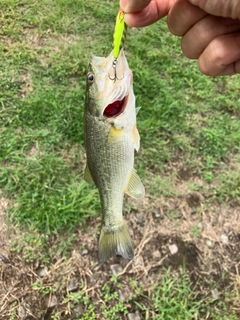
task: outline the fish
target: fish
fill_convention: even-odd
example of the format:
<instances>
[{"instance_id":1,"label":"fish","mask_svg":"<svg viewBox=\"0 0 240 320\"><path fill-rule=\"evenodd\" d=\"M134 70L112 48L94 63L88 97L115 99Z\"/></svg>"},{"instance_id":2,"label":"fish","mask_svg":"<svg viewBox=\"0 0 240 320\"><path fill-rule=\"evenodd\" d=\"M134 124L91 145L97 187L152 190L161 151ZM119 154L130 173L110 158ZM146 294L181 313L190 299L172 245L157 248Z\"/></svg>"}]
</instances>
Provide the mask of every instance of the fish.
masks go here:
<instances>
[{"instance_id":1,"label":"fish","mask_svg":"<svg viewBox=\"0 0 240 320\"><path fill-rule=\"evenodd\" d=\"M100 57L92 55L89 63L86 80L86 92L84 112L84 141L86 152L87 162L84 174L84 178L88 183L93 184L98 188L102 210L102 223L99 240L98 251L98 258L100 265L116 254L128 259L134 258L134 251L132 243L126 223L123 217L123 207L124 193L136 199L144 198L145 190L141 181L134 168L134 152L139 150L140 144L140 137L136 125L136 115L139 109L135 107L135 96L133 90L133 74L129 67L123 48L119 54L117 65L118 77L116 81L111 80L112 66L112 62L114 58L113 50L108 57Z\"/></svg>"}]
</instances>

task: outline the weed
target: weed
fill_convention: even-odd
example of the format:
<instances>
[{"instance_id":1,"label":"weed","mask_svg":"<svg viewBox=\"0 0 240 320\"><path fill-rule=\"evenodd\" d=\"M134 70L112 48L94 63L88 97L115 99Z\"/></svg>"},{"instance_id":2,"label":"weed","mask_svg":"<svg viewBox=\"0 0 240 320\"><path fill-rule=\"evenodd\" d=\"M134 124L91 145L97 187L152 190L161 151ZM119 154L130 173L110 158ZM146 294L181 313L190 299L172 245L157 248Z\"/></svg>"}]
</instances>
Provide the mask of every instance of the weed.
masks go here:
<instances>
[{"instance_id":1,"label":"weed","mask_svg":"<svg viewBox=\"0 0 240 320\"><path fill-rule=\"evenodd\" d=\"M47 245L48 247L48 237L41 235L40 234L36 232L31 232L33 233L25 233L21 234L21 237L17 238L12 242L11 247L12 252L21 253L22 258L28 263L29 263L33 262L37 260L42 262L43 263L49 263L50 259L48 252Z\"/></svg>"},{"instance_id":2,"label":"weed","mask_svg":"<svg viewBox=\"0 0 240 320\"><path fill-rule=\"evenodd\" d=\"M195 237L199 237L200 235L200 230L198 226L198 222L197 224L195 224L191 230L191 232L194 238Z\"/></svg>"},{"instance_id":3,"label":"weed","mask_svg":"<svg viewBox=\"0 0 240 320\"><path fill-rule=\"evenodd\" d=\"M120 299L119 298L119 294L117 291L111 292L111 290L108 284L104 284L102 288L102 292L104 303L101 308L102 308L102 314L104 317L104 319L114 320L117 316L121 315L125 315L129 312L124 302Z\"/></svg>"},{"instance_id":4,"label":"weed","mask_svg":"<svg viewBox=\"0 0 240 320\"><path fill-rule=\"evenodd\" d=\"M41 280L37 282L32 284L32 289L35 290L36 290L43 295L49 295L51 293L55 293L57 289L52 286L46 286L43 282L42 280Z\"/></svg>"}]
</instances>

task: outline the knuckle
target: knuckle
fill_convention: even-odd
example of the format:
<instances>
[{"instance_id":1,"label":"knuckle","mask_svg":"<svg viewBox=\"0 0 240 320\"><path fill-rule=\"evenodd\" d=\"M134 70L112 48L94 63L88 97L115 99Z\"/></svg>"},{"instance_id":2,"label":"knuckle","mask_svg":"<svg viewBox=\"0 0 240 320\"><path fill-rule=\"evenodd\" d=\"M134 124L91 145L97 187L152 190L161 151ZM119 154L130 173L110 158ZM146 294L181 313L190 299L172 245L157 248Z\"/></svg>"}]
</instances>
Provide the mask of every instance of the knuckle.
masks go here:
<instances>
[{"instance_id":1,"label":"knuckle","mask_svg":"<svg viewBox=\"0 0 240 320\"><path fill-rule=\"evenodd\" d=\"M228 64L227 62L228 58L228 52L229 48L227 48L225 43L222 41L221 37L216 37L218 38L213 39L206 49L204 51L200 57L198 63L199 69L204 75L213 76L217 76L221 71L225 69Z\"/></svg>"},{"instance_id":2,"label":"knuckle","mask_svg":"<svg viewBox=\"0 0 240 320\"><path fill-rule=\"evenodd\" d=\"M204 63L200 60L198 62L198 67L200 71L203 75L210 76L216 76L215 72L208 65Z\"/></svg>"},{"instance_id":3,"label":"knuckle","mask_svg":"<svg viewBox=\"0 0 240 320\"><path fill-rule=\"evenodd\" d=\"M226 59L227 55L225 44L222 42L220 38L215 38L211 43L211 59L212 63L219 66L223 65Z\"/></svg>"},{"instance_id":4,"label":"knuckle","mask_svg":"<svg viewBox=\"0 0 240 320\"><path fill-rule=\"evenodd\" d=\"M183 53L187 58L192 59L198 59L199 55L198 52L196 52L194 45L193 47L191 42L187 41L185 37L183 37L181 41L181 48Z\"/></svg>"}]
</instances>

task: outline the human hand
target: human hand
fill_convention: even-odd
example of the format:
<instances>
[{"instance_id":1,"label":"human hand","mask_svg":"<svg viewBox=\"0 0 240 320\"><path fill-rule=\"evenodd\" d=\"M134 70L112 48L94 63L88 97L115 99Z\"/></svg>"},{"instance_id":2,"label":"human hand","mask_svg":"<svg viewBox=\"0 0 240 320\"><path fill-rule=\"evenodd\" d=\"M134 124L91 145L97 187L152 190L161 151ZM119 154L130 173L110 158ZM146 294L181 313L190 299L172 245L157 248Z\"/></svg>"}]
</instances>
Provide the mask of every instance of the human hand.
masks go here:
<instances>
[{"instance_id":1,"label":"human hand","mask_svg":"<svg viewBox=\"0 0 240 320\"><path fill-rule=\"evenodd\" d=\"M120 5L121 9L125 12L125 21L129 26L134 27L143 27L154 23L163 17L167 15L168 12L176 0L120 0Z\"/></svg>"},{"instance_id":2,"label":"human hand","mask_svg":"<svg viewBox=\"0 0 240 320\"><path fill-rule=\"evenodd\" d=\"M190 59L197 59L200 71L205 74L211 76L230 75L240 73L240 33L237 32L240 30L240 0L158 0L120 0L121 8L126 12L125 19L126 23L132 26L145 26L154 23L165 15L168 15L168 26L170 31L175 35L182 37L181 44L183 53Z\"/></svg>"}]
</instances>

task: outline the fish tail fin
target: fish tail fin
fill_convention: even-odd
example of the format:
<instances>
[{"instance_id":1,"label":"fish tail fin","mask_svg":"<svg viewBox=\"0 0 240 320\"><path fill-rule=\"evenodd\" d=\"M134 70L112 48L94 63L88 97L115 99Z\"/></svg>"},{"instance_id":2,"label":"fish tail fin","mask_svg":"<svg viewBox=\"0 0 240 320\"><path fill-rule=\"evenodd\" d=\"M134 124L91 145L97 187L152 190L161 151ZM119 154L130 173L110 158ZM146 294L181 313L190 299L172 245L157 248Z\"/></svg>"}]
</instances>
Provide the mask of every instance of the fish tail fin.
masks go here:
<instances>
[{"instance_id":1,"label":"fish tail fin","mask_svg":"<svg viewBox=\"0 0 240 320\"><path fill-rule=\"evenodd\" d=\"M116 254L120 255L125 258L128 259L132 259L134 256L134 251L131 240L126 223L123 220L123 224L113 230L109 230L109 229L103 226L101 230L99 242L98 259L100 264L102 264L108 260L111 257Z\"/></svg>"}]
</instances>

